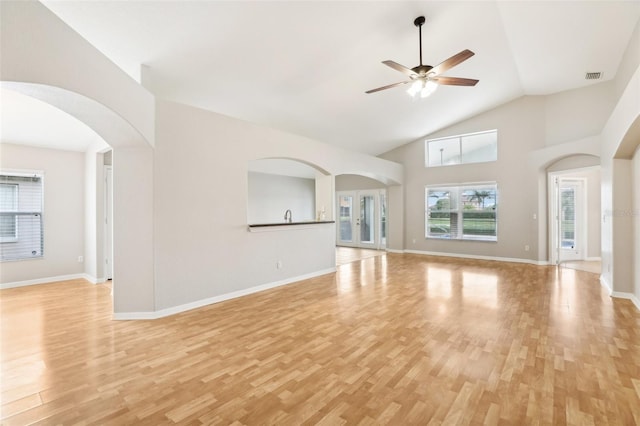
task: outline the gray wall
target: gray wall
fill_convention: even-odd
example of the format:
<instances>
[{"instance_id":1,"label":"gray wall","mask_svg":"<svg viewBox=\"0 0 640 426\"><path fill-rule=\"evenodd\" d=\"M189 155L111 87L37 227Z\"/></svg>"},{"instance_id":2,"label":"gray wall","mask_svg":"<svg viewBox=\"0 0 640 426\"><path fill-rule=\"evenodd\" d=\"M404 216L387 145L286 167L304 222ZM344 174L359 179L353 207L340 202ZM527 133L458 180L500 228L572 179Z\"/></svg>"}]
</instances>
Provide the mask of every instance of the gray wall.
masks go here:
<instances>
[{"instance_id":1,"label":"gray wall","mask_svg":"<svg viewBox=\"0 0 640 426\"><path fill-rule=\"evenodd\" d=\"M335 177L335 190L338 191L359 190L363 190L382 189L386 188L386 185L374 179L369 178L364 176L352 175L340 175Z\"/></svg>"},{"instance_id":2,"label":"gray wall","mask_svg":"<svg viewBox=\"0 0 640 426\"><path fill-rule=\"evenodd\" d=\"M586 230L587 244L585 256L588 258L600 258L601 254L601 181L599 159L592 156L573 156L554 163L548 170L551 172L556 172L561 173L562 177L583 179L585 182L586 210L585 214L586 222Z\"/></svg>"},{"instance_id":3,"label":"gray wall","mask_svg":"<svg viewBox=\"0 0 640 426\"><path fill-rule=\"evenodd\" d=\"M270 283L276 283L314 273L330 271L335 268L335 224L317 224L310 227L294 227L266 232L248 232L247 221L249 208L248 179L249 163L259 158L288 158L315 165L333 175L354 172L391 174L402 181L402 166L381 159L338 149L316 141L173 102L158 100L156 106L157 123L154 156L154 185L155 309L161 310L243 290ZM328 175L326 190L333 189L333 177ZM116 150L113 163L120 165L120 159Z\"/></svg>"},{"instance_id":4,"label":"gray wall","mask_svg":"<svg viewBox=\"0 0 640 426\"><path fill-rule=\"evenodd\" d=\"M633 180L631 186L633 190L633 210L630 212L633 218L633 245L634 259L633 261L634 269L633 276L634 274L633 293L636 298L636 305L640 304L640 143L633 157Z\"/></svg>"},{"instance_id":5,"label":"gray wall","mask_svg":"<svg viewBox=\"0 0 640 426\"><path fill-rule=\"evenodd\" d=\"M3 284L80 274L84 273L84 264L78 262L78 257L84 255L84 153L32 147L1 143L0 148L1 160L0 167L4 169L44 170L44 257L30 260L3 262L0 266L0 284Z\"/></svg>"},{"instance_id":6,"label":"gray wall","mask_svg":"<svg viewBox=\"0 0 640 426\"><path fill-rule=\"evenodd\" d=\"M311 179L254 172L249 172L248 177L248 223L251 224L284 222L284 215L286 210L292 210L292 221L306 221L315 220L315 179Z\"/></svg>"},{"instance_id":7,"label":"gray wall","mask_svg":"<svg viewBox=\"0 0 640 426\"><path fill-rule=\"evenodd\" d=\"M431 138L449 136L493 129L498 129L498 160L495 162L425 168L424 138L384 154L383 158L402 163L405 167L405 210L404 223L405 227L404 242L406 250L462 254L467 255L530 259L534 259L537 252L537 236L534 232L533 214L537 208L537 173L527 168L526 157L528 152L544 147L545 134L544 117L544 99L539 97L524 97L427 137ZM496 181L499 189L498 214L498 242L450 241L425 238L425 186L431 184L453 184ZM527 244L531 250L524 251Z\"/></svg>"},{"instance_id":8,"label":"gray wall","mask_svg":"<svg viewBox=\"0 0 640 426\"><path fill-rule=\"evenodd\" d=\"M600 83L583 89L564 92L548 96L525 96L384 154L380 157L401 163L405 166L404 201L404 249L408 250L457 254L461 255L511 258L543 262L548 260L547 187L538 183L546 180L547 167L560 159L558 169L578 168L600 163L598 158L586 160L580 156L570 160L561 160L567 156L565 146L571 146L570 155L592 150L590 138L599 134L614 106L614 84ZM498 242L452 241L425 238L424 189L426 185L472 183L497 181L499 194L498 209ZM494 162L426 168L424 140L483 131L498 128L498 160ZM589 257L599 257L599 251L594 248L600 245L598 225L590 224L592 238L589 243ZM593 204L589 207L593 218L600 218L599 205ZM599 197L593 191L589 199ZM566 114L574 108L577 114Z\"/></svg>"}]
</instances>

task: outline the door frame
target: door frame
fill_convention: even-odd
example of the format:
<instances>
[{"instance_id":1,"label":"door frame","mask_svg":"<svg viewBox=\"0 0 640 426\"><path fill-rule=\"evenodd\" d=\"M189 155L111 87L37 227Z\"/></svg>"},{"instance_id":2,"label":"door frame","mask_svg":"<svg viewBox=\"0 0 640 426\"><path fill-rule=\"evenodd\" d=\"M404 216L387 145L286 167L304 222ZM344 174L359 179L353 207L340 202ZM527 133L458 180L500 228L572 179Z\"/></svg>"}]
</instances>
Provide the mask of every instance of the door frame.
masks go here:
<instances>
[{"instance_id":1,"label":"door frame","mask_svg":"<svg viewBox=\"0 0 640 426\"><path fill-rule=\"evenodd\" d=\"M586 259L588 238L587 233L587 179L583 177L575 176L575 173L586 169L568 170L548 173L548 190L549 246L550 249L549 260L551 264L557 265L564 261L574 261ZM560 207L560 186L563 181L566 182L574 182L578 183L578 189L576 199L575 231L576 235L576 247L573 254L569 254L567 250L563 250L561 246L559 205Z\"/></svg>"},{"instance_id":2,"label":"door frame","mask_svg":"<svg viewBox=\"0 0 640 426\"><path fill-rule=\"evenodd\" d=\"M104 274L105 280L113 280L113 167L110 165L105 165L104 168L104 232L104 243Z\"/></svg>"},{"instance_id":3,"label":"door frame","mask_svg":"<svg viewBox=\"0 0 640 426\"><path fill-rule=\"evenodd\" d=\"M382 194L386 203L388 203L386 189L373 189L371 190L352 190L336 191L336 245L339 246L379 250L385 249L388 230L388 217L386 217L386 221L385 241L382 240ZM374 242L371 244L361 242L359 237L360 215L360 196L374 196ZM352 242L345 242L340 240L340 197L344 195L351 195L353 200L352 211L352 217L356 224L352 224Z\"/></svg>"}]
</instances>

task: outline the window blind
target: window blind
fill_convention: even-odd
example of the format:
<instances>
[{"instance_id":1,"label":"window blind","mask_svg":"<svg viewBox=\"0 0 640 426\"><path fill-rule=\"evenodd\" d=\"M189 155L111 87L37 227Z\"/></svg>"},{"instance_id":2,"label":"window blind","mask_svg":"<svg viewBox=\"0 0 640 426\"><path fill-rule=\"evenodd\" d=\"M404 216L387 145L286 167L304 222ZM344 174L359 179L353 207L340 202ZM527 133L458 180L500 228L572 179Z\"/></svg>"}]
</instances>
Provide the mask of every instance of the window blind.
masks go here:
<instances>
[{"instance_id":1,"label":"window blind","mask_svg":"<svg viewBox=\"0 0 640 426\"><path fill-rule=\"evenodd\" d=\"M14 173L0 172L0 261L7 261L27 259L42 257L44 244L43 231L43 174L25 173Z\"/></svg>"}]
</instances>

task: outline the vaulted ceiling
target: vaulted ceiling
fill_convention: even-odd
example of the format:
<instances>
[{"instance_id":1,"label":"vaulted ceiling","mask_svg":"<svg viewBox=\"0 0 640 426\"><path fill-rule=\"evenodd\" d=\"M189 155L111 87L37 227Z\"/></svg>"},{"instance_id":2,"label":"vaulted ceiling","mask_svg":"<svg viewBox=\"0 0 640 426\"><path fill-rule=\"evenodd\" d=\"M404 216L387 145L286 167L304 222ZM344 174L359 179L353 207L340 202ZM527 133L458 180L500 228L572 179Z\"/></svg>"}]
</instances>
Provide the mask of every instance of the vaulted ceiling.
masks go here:
<instances>
[{"instance_id":1,"label":"vaulted ceiling","mask_svg":"<svg viewBox=\"0 0 640 426\"><path fill-rule=\"evenodd\" d=\"M156 95L369 154L379 154L521 96L550 94L613 79L640 15L640 1L445 1L439 2L361 1L59 1L45 0L44 4L135 79L142 82ZM481 80L475 87L442 86L426 99L411 99L402 87L365 95L366 90L404 80L404 76L380 62L390 59L408 67L418 66L418 32L412 21L421 14L427 18L423 30L423 63L435 65L466 48L476 55L444 74ZM586 72L603 72L600 80L585 80Z\"/></svg>"}]
</instances>

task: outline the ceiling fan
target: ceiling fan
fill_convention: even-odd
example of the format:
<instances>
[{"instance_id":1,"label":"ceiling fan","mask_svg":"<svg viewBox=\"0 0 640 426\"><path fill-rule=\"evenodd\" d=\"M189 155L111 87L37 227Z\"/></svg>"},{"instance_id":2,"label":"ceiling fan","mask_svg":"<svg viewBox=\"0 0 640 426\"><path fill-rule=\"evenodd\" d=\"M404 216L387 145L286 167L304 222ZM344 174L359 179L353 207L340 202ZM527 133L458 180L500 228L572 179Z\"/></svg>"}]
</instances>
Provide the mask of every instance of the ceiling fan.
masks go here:
<instances>
[{"instance_id":1,"label":"ceiling fan","mask_svg":"<svg viewBox=\"0 0 640 426\"><path fill-rule=\"evenodd\" d=\"M422 64L422 41L421 28L425 21L425 16L419 16L414 20L414 24L419 30L420 65L413 68L409 68L390 60L385 60L382 63L408 76L410 80L400 82L384 86L366 91L367 94L380 91L410 83L413 83L407 92L412 96L414 96L420 93L421 97L428 97L440 85L471 86L475 86L479 80L464 78L440 76L444 72L468 59L474 55L474 52L466 49L451 57L434 67Z\"/></svg>"}]
</instances>

